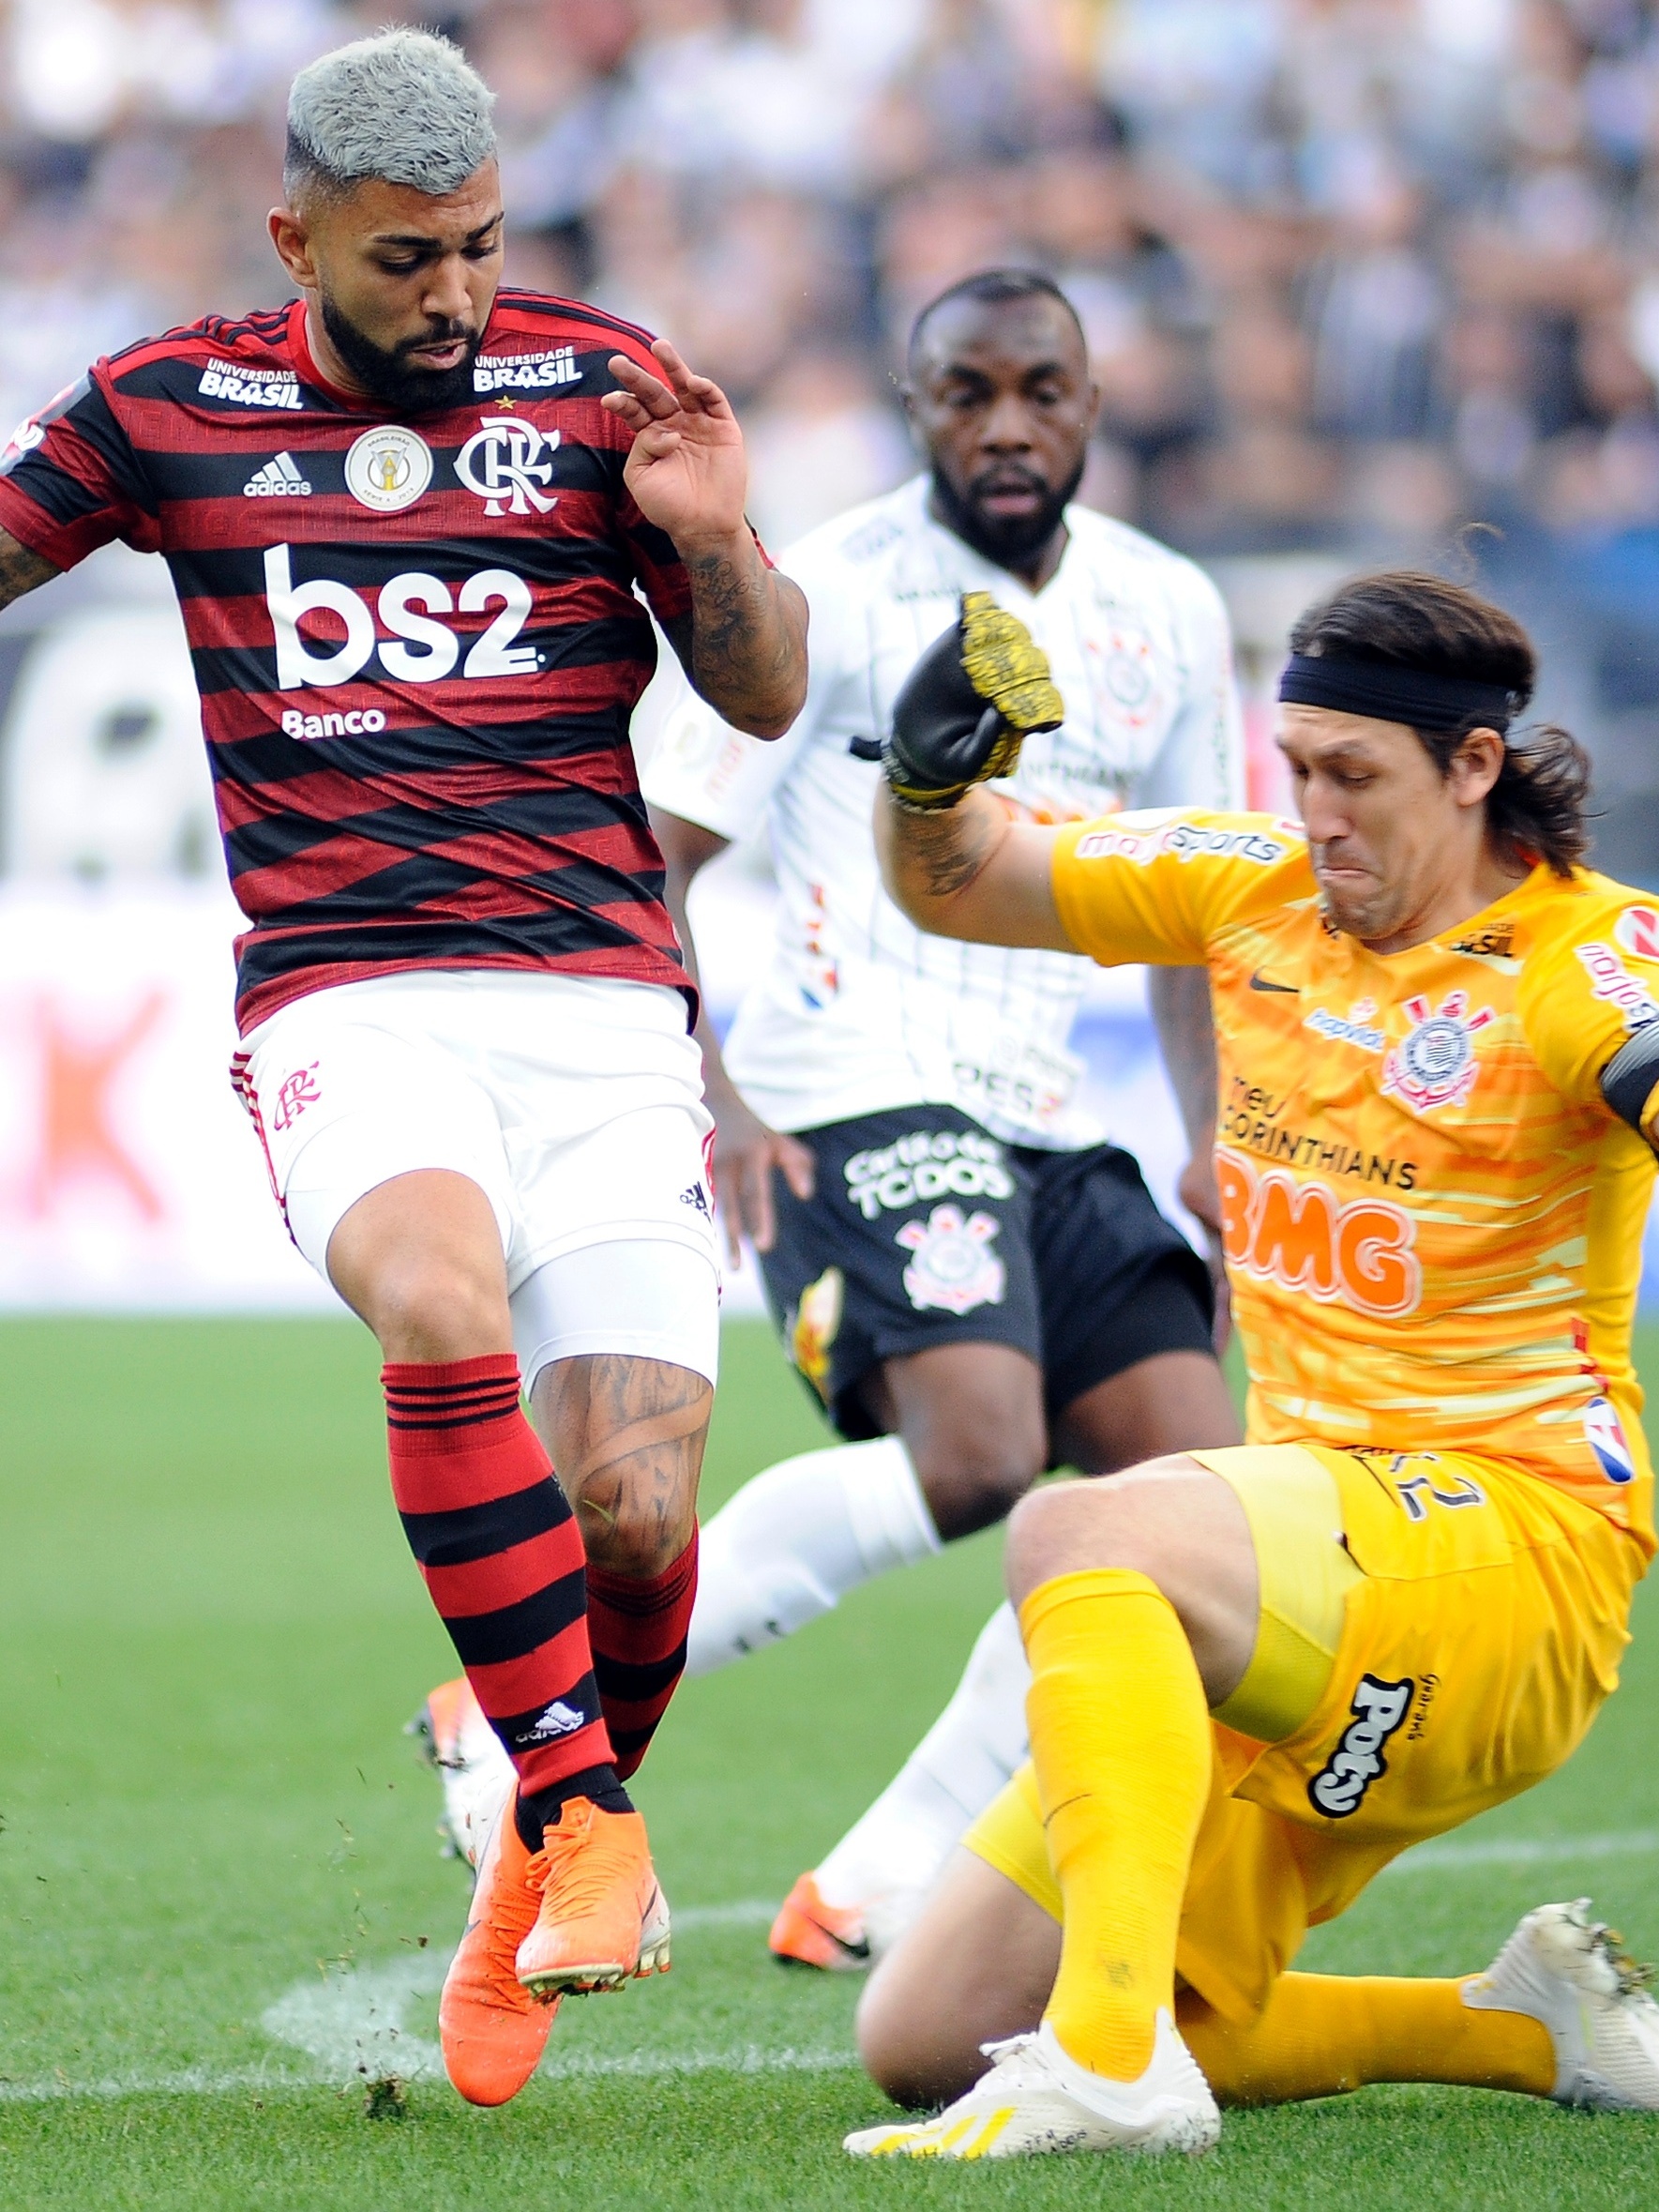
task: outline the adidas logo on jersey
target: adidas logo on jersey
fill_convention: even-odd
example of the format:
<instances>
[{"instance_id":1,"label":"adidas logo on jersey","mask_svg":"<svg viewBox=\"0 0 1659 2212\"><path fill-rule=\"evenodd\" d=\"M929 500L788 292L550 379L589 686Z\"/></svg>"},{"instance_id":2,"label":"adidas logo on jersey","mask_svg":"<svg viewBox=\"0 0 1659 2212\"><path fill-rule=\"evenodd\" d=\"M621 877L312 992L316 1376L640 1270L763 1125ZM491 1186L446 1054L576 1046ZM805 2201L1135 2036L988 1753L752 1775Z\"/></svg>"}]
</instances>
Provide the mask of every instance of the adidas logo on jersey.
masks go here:
<instances>
[{"instance_id":1,"label":"adidas logo on jersey","mask_svg":"<svg viewBox=\"0 0 1659 2212\"><path fill-rule=\"evenodd\" d=\"M572 1734L586 1725L585 1715L562 1700L555 1700L543 1710L530 1729L514 1737L516 1745L526 1746L557 1739Z\"/></svg>"},{"instance_id":2,"label":"adidas logo on jersey","mask_svg":"<svg viewBox=\"0 0 1659 2212\"><path fill-rule=\"evenodd\" d=\"M243 489L243 495L249 497L293 497L312 495L312 487L309 481L303 478L291 454L283 451L256 472Z\"/></svg>"}]
</instances>

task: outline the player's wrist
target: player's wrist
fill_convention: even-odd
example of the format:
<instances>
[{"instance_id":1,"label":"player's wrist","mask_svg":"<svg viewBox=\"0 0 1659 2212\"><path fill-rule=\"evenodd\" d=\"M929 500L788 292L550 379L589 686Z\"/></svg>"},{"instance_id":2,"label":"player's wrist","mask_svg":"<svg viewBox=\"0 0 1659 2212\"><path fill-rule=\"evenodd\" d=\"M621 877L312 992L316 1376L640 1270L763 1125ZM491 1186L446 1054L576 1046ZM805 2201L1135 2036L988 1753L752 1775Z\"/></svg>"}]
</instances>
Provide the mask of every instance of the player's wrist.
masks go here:
<instances>
[{"instance_id":1,"label":"player's wrist","mask_svg":"<svg viewBox=\"0 0 1659 2212\"><path fill-rule=\"evenodd\" d=\"M935 816L949 812L959 807L974 786L968 782L943 788L922 788L905 780L906 771L890 746L882 751L882 765L886 781L886 795L895 812L901 817Z\"/></svg>"},{"instance_id":2,"label":"player's wrist","mask_svg":"<svg viewBox=\"0 0 1659 2212\"><path fill-rule=\"evenodd\" d=\"M738 1117L749 1115L749 1112L735 1086L724 1073L714 1074L704 1064L704 1088L705 1103L718 1125L733 1121Z\"/></svg>"},{"instance_id":3,"label":"player's wrist","mask_svg":"<svg viewBox=\"0 0 1659 2212\"><path fill-rule=\"evenodd\" d=\"M742 571L760 566L759 557L752 534L741 515L734 525L709 523L686 525L670 533L676 551L689 568L727 566Z\"/></svg>"}]
</instances>

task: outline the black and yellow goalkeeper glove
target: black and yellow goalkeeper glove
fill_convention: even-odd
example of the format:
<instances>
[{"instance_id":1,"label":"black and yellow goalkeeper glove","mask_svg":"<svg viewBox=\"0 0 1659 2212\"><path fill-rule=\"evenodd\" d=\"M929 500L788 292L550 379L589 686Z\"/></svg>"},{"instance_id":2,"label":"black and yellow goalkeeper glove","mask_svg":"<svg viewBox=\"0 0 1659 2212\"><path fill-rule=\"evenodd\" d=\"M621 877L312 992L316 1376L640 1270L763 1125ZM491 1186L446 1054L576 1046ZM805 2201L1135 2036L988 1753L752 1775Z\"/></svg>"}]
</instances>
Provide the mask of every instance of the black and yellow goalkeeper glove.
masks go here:
<instances>
[{"instance_id":1,"label":"black and yellow goalkeeper glove","mask_svg":"<svg viewBox=\"0 0 1659 2212\"><path fill-rule=\"evenodd\" d=\"M1065 712L1046 656L1021 622L982 590L964 594L958 621L928 648L911 672L895 705L892 728L883 747L882 765L899 805L922 812L954 806L973 784L1012 773L1025 736L1060 726Z\"/></svg>"}]
</instances>

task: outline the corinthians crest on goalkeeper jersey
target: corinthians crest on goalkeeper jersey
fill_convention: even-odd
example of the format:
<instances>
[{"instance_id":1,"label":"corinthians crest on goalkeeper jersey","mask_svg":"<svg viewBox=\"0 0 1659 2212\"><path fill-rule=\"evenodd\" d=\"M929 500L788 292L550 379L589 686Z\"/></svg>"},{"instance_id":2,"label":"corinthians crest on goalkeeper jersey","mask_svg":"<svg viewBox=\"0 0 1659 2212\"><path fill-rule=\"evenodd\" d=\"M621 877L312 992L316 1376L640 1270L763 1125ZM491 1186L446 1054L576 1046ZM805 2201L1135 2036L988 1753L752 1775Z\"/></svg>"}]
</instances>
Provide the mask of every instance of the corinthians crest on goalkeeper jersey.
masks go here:
<instances>
[{"instance_id":1,"label":"corinthians crest on goalkeeper jersey","mask_svg":"<svg viewBox=\"0 0 1659 2212\"><path fill-rule=\"evenodd\" d=\"M1053 860L1056 904L1071 940L1107 961L1208 962L1220 1053L1217 1172L1234 1310L1251 1374L1251 1439L1422 1452L1479 1448L1561 1485L1652 1548L1651 1484L1630 1349L1643 1229L1654 1177L1653 1151L1603 1099L1600 1075L1635 1033L1659 1022L1659 928L1640 894L1585 870L1564 882L1542 866L1479 916L1412 949L1380 956L1324 921L1302 828L1289 821L1169 811L1063 830Z\"/></svg>"}]
</instances>

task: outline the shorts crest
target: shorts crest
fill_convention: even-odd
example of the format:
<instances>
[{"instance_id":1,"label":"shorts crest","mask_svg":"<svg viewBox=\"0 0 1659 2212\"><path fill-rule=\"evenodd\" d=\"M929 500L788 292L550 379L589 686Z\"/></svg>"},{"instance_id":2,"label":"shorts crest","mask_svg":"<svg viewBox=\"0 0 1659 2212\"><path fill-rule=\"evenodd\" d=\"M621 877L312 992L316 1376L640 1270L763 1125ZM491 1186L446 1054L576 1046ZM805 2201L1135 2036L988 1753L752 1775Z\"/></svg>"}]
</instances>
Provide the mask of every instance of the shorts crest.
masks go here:
<instances>
[{"instance_id":1,"label":"shorts crest","mask_svg":"<svg viewBox=\"0 0 1659 2212\"><path fill-rule=\"evenodd\" d=\"M897 1232L896 1240L914 1254L903 1274L904 1288L916 1309L936 1308L960 1314L985 1304L1001 1303L1005 1291L1005 1269L1002 1259L988 1248L1002 1226L993 1216L979 1210L965 1218L958 1206L945 1204L934 1207L925 1227L920 1221L906 1221Z\"/></svg>"}]
</instances>

